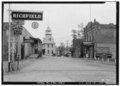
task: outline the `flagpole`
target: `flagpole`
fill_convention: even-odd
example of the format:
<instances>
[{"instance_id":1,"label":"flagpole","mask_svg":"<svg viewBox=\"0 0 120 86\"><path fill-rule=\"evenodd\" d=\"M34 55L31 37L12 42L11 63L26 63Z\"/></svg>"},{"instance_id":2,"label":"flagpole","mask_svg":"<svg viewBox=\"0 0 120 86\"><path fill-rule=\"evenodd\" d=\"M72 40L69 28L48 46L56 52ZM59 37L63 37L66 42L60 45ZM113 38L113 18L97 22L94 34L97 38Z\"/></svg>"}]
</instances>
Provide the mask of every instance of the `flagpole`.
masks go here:
<instances>
[{"instance_id":1,"label":"flagpole","mask_svg":"<svg viewBox=\"0 0 120 86\"><path fill-rule=\"evenodd\" d=\"M11 55L10 51L11 51L10 45L11 43L10 44L11 38L11 27L10 16L11 16L10 9L10 2L9 5L9 36L8 47L9 51L8 49L8 69L9 73L11 70L10 63L11 65L10 61Z\"/></svg>"}]
</instances>

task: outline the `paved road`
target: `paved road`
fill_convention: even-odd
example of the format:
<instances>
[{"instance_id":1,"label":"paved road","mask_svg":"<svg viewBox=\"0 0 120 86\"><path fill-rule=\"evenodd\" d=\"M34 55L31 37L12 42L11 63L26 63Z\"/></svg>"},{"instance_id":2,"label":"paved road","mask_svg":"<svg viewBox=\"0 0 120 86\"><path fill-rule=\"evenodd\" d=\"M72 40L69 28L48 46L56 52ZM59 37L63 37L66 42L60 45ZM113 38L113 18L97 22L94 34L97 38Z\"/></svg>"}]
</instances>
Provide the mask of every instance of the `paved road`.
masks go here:
<instances>
[{"instance_id":1,"label":"paved road","mask_svg":"<svg viewBox=\"0 0 120 86\"><path fill-rule=\"evenodd\" d=\"M98 62L94 61L85 60L77 58L58 57L57 57L45 57L38 59L31 64L25 67L19 71L11 74L4 75L4 81L14 81L21 82L19 81L26 82L36 81L39 82L43 81L45 82L49 81L54 82L86 82L105 82L109 84L115 84L116 82L116 71L115 65L112 65L102 64Z\"/></svg>"}]
</instances>

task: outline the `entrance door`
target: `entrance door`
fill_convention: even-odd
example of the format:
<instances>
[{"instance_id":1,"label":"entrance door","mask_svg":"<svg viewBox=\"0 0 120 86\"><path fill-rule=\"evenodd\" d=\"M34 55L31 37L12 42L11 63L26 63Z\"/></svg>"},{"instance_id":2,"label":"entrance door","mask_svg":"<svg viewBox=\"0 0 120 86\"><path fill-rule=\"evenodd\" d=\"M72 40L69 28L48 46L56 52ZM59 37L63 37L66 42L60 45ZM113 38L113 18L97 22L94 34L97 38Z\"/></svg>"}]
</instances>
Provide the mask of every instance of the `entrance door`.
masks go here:
<instances>
[{"instance_id":1,"label":"entrance door","mask_svg":"<svg viewBox=\"0 0 120 86\"><path fill-rule=\"evenodd\" d=\"M35 48L35 54L39 53L38 52L37 48L36 50Z\"/></svg>"},{"instance_id":2,"label":"entrance door","mask_svg":"<svg viewBox=\"0 0 120 86\"><path fill-rule=\"evenodd\" d=\"M44 56L45 54L45 49L42 50L43 54Z\"/></svg>"},{"instance_id":3,"label":"entrance door","mask_svg":"<svg viewBox=\"0 0 120 86\"><path fill-rule=\"evenodd\" d=\"M21 45L21 59L24 59L24 45Z\"/></svg>"}]
</instances>

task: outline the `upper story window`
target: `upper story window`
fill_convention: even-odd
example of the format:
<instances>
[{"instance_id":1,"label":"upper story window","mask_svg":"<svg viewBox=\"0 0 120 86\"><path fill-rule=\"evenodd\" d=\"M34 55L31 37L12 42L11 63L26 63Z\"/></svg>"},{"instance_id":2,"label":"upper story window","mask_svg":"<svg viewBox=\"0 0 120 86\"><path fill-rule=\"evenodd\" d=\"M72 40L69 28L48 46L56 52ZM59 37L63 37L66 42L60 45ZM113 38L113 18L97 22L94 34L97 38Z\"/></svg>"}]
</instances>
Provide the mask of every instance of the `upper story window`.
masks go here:
<instances>
[{"instance_id":1,"label":"upper story window","mask_svg":"<svg viewBox=\"0 0 120 86\"><path fill-rule=\"evenodd\" d=\"M52 43L52 47L53 49L53 45Z\"/></svg>"},{"instance_id":2,"label":"upper story window","mask_svg":"<svg viewBox=\"0 0 120 86\"><path fill-rule=\"evenodd\" d=\"M49 49L49 45L48 43L48 47Z\"/></svg>"},{"instance_id":3,"label":"upper story window","mask_svg":"<svg viewBox=\"0 0 120 86\"><path fill-rule=\"evenodd\" d=\"M49 41L51 41L51 38L49 38Z\"/></svg>"}]
</instances>

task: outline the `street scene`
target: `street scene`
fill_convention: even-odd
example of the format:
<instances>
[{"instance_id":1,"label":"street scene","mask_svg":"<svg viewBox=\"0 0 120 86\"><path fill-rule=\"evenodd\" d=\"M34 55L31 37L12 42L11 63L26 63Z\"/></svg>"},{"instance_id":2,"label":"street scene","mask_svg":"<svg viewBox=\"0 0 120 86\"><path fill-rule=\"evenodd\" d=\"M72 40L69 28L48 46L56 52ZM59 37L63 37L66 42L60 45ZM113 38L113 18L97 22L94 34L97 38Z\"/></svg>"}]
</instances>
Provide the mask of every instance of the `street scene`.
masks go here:
<instances>
[{"instance_id":1,"label":"street scene","mask_svg":"<svg viewBox=\"0 0 120 86\"><path fill-rule=\"evenodd\" d=\"M65 4L59 3L55 4L49 3L50 4L42 3L12 3L3 3L3 11L2 34L2 76L4 84L13 82L11 83L29 82L27 83L35 82L38 84L48 82L54 83L57 82L64 84L66 82L74 82L72 83L78 82L82 84L117 84L117 60L116 49L117 45L116 44L116 27L117 29L116 20L116 11L117 2L113 2L89 3Z\"/></svg>"}]
</instances>

